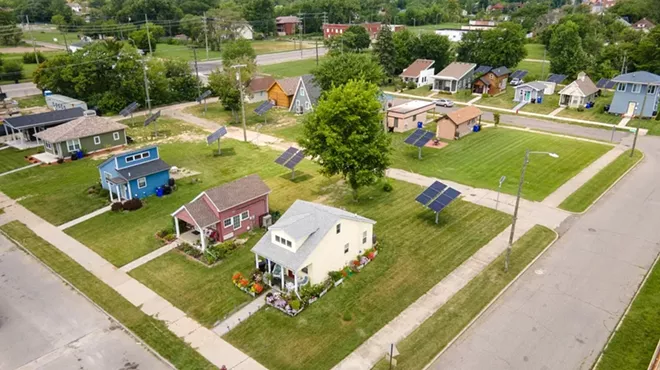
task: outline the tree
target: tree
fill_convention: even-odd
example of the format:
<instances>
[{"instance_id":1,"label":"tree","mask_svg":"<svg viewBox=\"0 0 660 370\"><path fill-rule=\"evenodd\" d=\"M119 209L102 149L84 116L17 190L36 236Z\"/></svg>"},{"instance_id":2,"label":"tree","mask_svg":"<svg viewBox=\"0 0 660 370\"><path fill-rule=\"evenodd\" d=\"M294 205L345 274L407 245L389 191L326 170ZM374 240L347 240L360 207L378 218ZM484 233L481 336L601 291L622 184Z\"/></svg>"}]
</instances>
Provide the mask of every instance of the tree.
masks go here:
<instances>
[{"instance_id":1,"label":"tree","mask_svg":"<svg viewBox=\"0 0 660 370\"><path fill-rule=\"evenodd\" d=\"M255 31L263 33L267 35L274 34L276 29L274 9L275 5L273 0L246 0L242 13L244 18L252 23Z\"/></svg>"},{"instance_id":2,"label":"tree","mask_svg":"<svg viewBox=\"0 0 660 370\"><path fill-rule=\"evenodd\" d=\"M549 54L551 72L565 74L573 78L581 71L588 69L590 62L589 58L582 48L582 40L579 34L578 26L571 21L556 26L552 34L548 50Z\"/></svg>"},{"instance_id":3,"label":"tree","mask_svg":"<svg viewBox=\"0 0 660 370\"><path fill-rule=\"evenodd\" d=\"M338 87L345 84L354 79L360 79L370 83L378 84L382 82L385 77L385 74L382 68L374 59L370 54L343 53L345 54L336 54L326 57L322 63L312 71L315 81L322 90L328 91L334 86Z\"/></svg>"},{"instance_id":4,"label":"tree","mask_svg":"<svg viewBox=\"0 0 660 370\"><path fill-rule=\"evenodd\" d=\"M202 18L191 14L188 14L181 19L180 26L181 32L187 36L194 41L198 41L203 40L204 30L204 23Z\"/></svg>"},{"instance_id":5,"label":"tree","mask_svg":"<svg viewBox=\"0 0 660 370\"><path fill-rule=\"evenodd\" d=\"M224 9L213 9L207 13L207 17L210 19L207 23L208 37L209 45L212 50L222 50L221 44L234 40L239 38L239 32L240 28L245 26L238 8L227 5Z\"/></svg>"},{"instance_id":6,"label":"tree","mask_svg":"<svg viewBox=\"0 0 660 370\"><path fill-rule=\"evenodd\" d=\"M18 45L21 41L23 36L22 32L16 25L16 20L14 15L10 11L0 10L0 27L4 30L0 35L0 45L13 46Z\"/></svg>"},{"instance_id":7,"label":"tree","mask_svg":"<svg viewBox=\"0 0 660 370\"><path fill-rule=\"evenodd\" d=\"M165 36L164 35L164 27L150 23L148 25L130 33L129 37L134 41L137 48L147 53L150 49L155 52L158 38Z\"/></svg>"},{"instance_id":8,"label":"tree","mask_svg":"<svg viewBox=\"0 0 660 370\"><path fill-rule=\"evenodd\" d=\"M360 52L365 49L368 49L371 43L370 37L368 32L363 26L357 25L352 25L341 35L344 44L344 48L350 51Z\"/></svg>"},{"instance_id":9,"label":"tree","mask_svg":"<svg viewBox=\"0 0 660 370\"><path fill-rule=\"evenodd\" d=\"M404 31L397 32L393 34L393 41L395 49L395 74L398 74L415 60L413 52L417 47L419 41L418 37L408 30L402 30Z\"/></svg>"},{"instance_id":10,"label":"tree","mask_svg":"<svg viewBox=\"0 0 660 370\"><path fill-rule=\"evenodd\" d=\"M637 65L638 69L647 71L656 74L660 74L660 27L656 27L644 36L637 46L635 51L633 57Z\"/></svg>"},{"instance_id":11,"label":"tree","mask_svg":"<svg viewBox=\"0 0 660 370\"><path fill-rule=\"evenodd\" d=\"M396 67L396 50L393 39L392 32L389 26L385 24L381 29L377 35L376 41L373 47L374 51L379 63L387 75L394 75Z\"/></svg>"},{"instance_id":12,"label":"tree","mask_svg":"<svg viewBox=\"0 0 660 370\"><path fill-rule=\"evenodd\" d=\"M525 58L526 54L525 43L525 33L520 25L512 23L502 23L493 29L485 31L467 33L460 42L457 51L458 59L462 61L491 66L501 66L514 67Z\"/></svg>"},{"instance_id":13,"label":"tree","mask_svg":"<svg viewBox=\"0 0 660 370\"><path fill-rule=\"evenodd\" d=\"M377 98L379 90L376 85L360 80L352 80L343 85L326 92L313 112L306 117L303 127L303 132L299 144L306 150L306 154L318 160L321 167L320 172L327 176L341 174L353 191L353 197L357 202L359 188L373 184L385 175L385 171L389 165L390 139L384 131L382 121L381 105Z\"/></svg>"},{"instance_id":14,"label":"tree","mask_svg":"<svg viewBox=\"0 0 660 370\"><path fill-rule=\"evenodd\" d=\"M219 99L223 107L227 110L231 110L234 122L238 122L238 111L241 106L239 86L235 78L234 71L229 69L227 70L219 70L217 69L209 75L209 86L212 91ZM246 74L242 73L241 78L243 84L246 80Z\"/></svg>"},{"instance_id":15,"label":"tree","mask_svg":"<svg viewBox=\"0 0 660 370\"><path fill-rule=\"evenodd\" d=\"M447 37L442 36L430 33L424 33L419 36L417 44L413 52L415 59L425 59L434 60L435 71L438 72L446 66L453 58L451 51L451 44Z\"/></svg>"},{"instance_id":16,"label":"tree","mask_svg":"<svg viewBox=\"0 0 660 370\"><path fill-rule=\"evenodd\" d=\"M250 42L244 39L239 39L237 40L226 43L221 53L221 57L224 65L229 66L236 64L248 64L248 67L252 67L255 63L256 58L256 54Z\"/></svg>"}]
</instances>

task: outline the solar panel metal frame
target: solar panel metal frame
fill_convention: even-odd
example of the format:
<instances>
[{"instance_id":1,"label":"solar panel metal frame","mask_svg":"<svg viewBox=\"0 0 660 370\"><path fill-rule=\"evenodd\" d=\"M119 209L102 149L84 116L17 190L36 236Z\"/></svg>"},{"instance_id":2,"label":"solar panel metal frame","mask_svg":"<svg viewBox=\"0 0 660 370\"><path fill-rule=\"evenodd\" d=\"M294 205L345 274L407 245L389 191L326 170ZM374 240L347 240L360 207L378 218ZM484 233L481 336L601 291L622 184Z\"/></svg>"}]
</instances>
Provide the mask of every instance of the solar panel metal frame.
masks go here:
<instances>
[{"instance_id":1,"label":"solar panel metal frame","mask_svg":"<svg viewBox=\"0 0 660 370\"><path fill-rule=\"evenodd\" d=\"M160 109L159 111L155 113L144 121L144 125L145 127L159 118L161 114L161 113Z\"/></svg>"},{"instance_id":2,"label":"solar panel metal frame","mask_svg":"<svg viewBox=\"0 0 660 370\"><path fill-rule=\"evenodd\" d=\"M213 133L207 137L207 143L209 144L219 139L227 134L227 130L225 126L223 126L217 130Z\"/></svg>"},{"instance_id":3,"label":"solar panel metal frame","mask_svg":"<svg viewBox=\"0 0 660 370\"><path fill-rule=\"evenodd\" d=\"M425 130L420 129L416 129L412 134L407 137L404 141L407 144L414 145L415 142L424 135Z\"/></svg>"},{"instance_id":4,"label":"solar panel metal frame","mask_svg":"<svg viewBox=\"0 0 660 370\"><path fill-rule=\"evenodd\" d=\"M284 164L285 167L290 169L293 170L295 166L301 162L304 158L304 154L302 150L301 150L294 154L294 155L291 159Z\"/></svg>"},{"instance_id":5,"label":"solar panel metal frame","mask_svg":"<svg viewBox=\"0 0 660 370\"><path fill-rule=\"evenodd\" d=\"M435 135L435 134L429 131L425 131L421 138L418 139L414 144L414 146L419 147L424 147Z\"/></svg>"},{"instance_id":6,"label":"solar panel metal frame","mask_svg":"<svg viewBox=\"0 0 660 370\"><path fill-rule=\"evenodd\" d=\"M254 113L261 116L262 115L272 108L274 106L270 101L266 101L256 108L255 107Z\"/></svg>"},{"instance_id":7,"label":"solar panel metal frame","mask_svg":"<svg viewBox=\"0 0 660 370\"><path fill-rule=\"evenodd\" d=\"M290 147L275 160L275 163L282 165L283 165L295 155L295 154L300 150L294 147Z\"/></svg>"},{"instance_id":8,"label":"solar panel metal frame","mask_svg":"<svg viewBox=\"0 0 660 370\"><path fill-rule=\"evenodd\" d=\"M492 67L484 65L478 67L477 68L474 72L475 74L482 73L486 73L493 69Z\"/></svg>"},{"instance_id":9,"label":"solar panel metal frame","mask_svg":"<svg viewBox=\"0 0 660 370\"><path fill-rule=\"evenodd\" d=\"M417 201L425 206L429 204L433 200L444 190L448 187L444 184L438 181L436 181L432 184L419 195L416 197L416 201Z\"/></svg>"},{"instance_id":10,"label":"solar panel metal frame","mask_svg":"<svg viewBox=\"0 0 660 370\"><path fill-rule=\"evenodd\" d=\"M211 90L206 90L206 91L202 93L199 97L197 97L196 101L199 103L205 99L212 94Z\"/></svg>"}]
</instances>

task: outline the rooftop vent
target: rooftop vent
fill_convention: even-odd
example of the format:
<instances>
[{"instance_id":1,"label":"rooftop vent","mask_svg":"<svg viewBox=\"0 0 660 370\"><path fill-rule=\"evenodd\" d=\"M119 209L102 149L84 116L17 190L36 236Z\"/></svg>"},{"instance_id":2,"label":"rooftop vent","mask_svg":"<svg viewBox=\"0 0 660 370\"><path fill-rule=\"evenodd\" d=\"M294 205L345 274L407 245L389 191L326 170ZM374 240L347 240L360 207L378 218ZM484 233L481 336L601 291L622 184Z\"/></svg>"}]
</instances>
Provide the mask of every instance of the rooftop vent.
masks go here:
<instances>
[{"instance_id":1,"label":"rooftop vent","mask_svg":"<svg viewBox=\"0 0 660 370\"><path fill-rule=\"evenodd\" d=\"M85 110L83 113L84 116L97 116L96 111L92 110Z\"/></svg>"}]
</instances>

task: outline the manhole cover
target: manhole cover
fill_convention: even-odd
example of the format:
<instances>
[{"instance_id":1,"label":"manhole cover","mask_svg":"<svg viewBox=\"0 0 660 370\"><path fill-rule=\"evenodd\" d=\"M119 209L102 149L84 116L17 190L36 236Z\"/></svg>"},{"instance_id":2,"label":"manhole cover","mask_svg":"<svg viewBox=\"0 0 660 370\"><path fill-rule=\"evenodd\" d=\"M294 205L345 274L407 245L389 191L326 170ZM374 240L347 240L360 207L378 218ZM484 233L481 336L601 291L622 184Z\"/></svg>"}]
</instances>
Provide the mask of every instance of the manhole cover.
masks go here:
<instances>
[{"instance_id":1,"label":"manhole cover","mask_svg":"<svg viewBox=\"0 0 660 370\"><path fill-rule=\"evenodd\" d=\"M591 232L596 232L596 229L592 228L588 228L588 231Z\"/></svg>"},{"instance_id":2,"label":"manhole cover","mask_svg":"<svg viewBox=\"0 0 660 370\"><path fill-rule=\"evenodd\" d=\"M544 274L544 270L542 269L537 269L533 272L536 272L534 273L538 275L542 275Z\"/></svg>"}]
</instances>

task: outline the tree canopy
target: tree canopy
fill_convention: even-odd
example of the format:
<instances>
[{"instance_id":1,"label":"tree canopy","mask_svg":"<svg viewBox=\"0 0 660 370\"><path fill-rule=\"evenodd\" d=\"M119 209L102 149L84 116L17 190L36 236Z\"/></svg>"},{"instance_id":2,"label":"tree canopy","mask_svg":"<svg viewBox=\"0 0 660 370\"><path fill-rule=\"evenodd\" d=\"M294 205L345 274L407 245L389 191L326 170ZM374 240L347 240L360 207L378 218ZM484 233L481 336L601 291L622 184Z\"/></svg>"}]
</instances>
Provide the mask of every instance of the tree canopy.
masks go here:
<instances>
[{"instance_id":1,"label":"tree canopy","mask_svg":"<svg viewBox=\"0 0 660 370\"><path fill-rule=\"evenodd\" d=\"M482 65L515 67L518 63L524 59L526 55L525 42L525 33L520 25L513 23L503 23L491 30L476 32L469 32L464 35L457 49L458 56L458 60L465 62L470 62Z\"/></svg>"},{"instance_id":2,"label":"tree canopy","mask_svg":"<svg viewBox=\"0 0 660 370\"><path fill-rule=\"evenodd\" d=\"M384 80L385 74L382 68L376 61L373 56L369 54L345 53L341 54L333 54L323 60L321 64L312 71L316 82L322 90L330 90L333 86L337 87L346 84L351 80L358 79L363 80L370 83L379 84Z\"/></svg>"},{"instance_id":3,"label":"tree canopy","mask_svg":"<svg viewBox=\"0 0 660 370\"><path fill-rule=\"evenodd\" d=\"M453 60L452 49L451 44L447 38L443 36L427 33L422 34L418 36L408 30L404 30L393 34L393 42L395 50L395 74L399 73L417 59L430 59L435 61L434 68L437 73Z\"/></svg>"},{"instance_id":4,"label":"tree canopy","mask_svg":"<svg viewBox=\"0 0 660 370\"><path fill-rule=\"evenodd\" d=\"M376 85L360 80L352 80L343 85L327 91L318 103L314 111L308 114L304 122L302 137L299 142L309 155L317 159L321 167L320 172L326 176L343 175L353 191L354 197L357 201L359 187L371 185L384 176L386 170L390 163L390 137L385 133L382 122L381 105L377 98L379 90Z\"/></svg>"},{"instance_id":5,"label":"tree canopy","mask_svg":"<svg viewBox=\"0 0 660 370\"><path fill-rule=\"evenodd\" d=\"M392 32L390 28L391 27L383 26L377 35L376 41L373 46L374 53L377 58L379 63L387 75L393 75L396 69L396 50L393 39Z\"/></svg>"},{"instance_id":6,"label":"tree canopy","mask_svg":"<svg viewBox=\"0 0 660 370\"><path fill-rule=\"evenodd\" d=\"M586 53L583 48L578 26L574 23L569 21L554 28L550 40L550 44L548 49L550 62L550 70L554 73L561 73L573 78L581 71L587 70L589 66L590 61Z\"/></svg>"}]
</instances>

